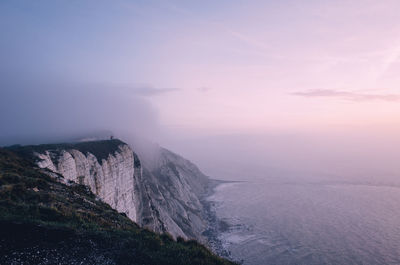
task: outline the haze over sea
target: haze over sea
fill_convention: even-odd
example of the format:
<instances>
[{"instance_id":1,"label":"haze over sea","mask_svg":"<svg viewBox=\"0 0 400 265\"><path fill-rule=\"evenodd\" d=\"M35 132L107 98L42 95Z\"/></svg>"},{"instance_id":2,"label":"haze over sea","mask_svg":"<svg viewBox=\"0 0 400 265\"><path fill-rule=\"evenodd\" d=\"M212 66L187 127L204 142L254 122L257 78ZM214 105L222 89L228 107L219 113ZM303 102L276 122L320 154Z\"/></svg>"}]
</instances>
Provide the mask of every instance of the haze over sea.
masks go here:
<instances>
[{"instance_id":1,"label":"haze over sea","mask_svg":"<svg viewBox=\"0 0 400 265\"><path fill-rule=\"evenodd\" d=\"M395 186L376 185L368 183L352 183L318 180L311 181L303 180L297 181L292 178L275 178L267 175L264 179L256 179L251 181L223 184L216 188L215 193L208 199L214 202L214 209L217 214L218 218L230 224L230 228L219 235L225 248L231 252L232 259L244 260L244 264L400 264L400 188Z\"/></svg>"},{"instance_id":2,"label":"haze over sea","mask_svg":"<svg viewBox=\"0 0 400 265\"><path fill-rule=\"evenodd\" d=\"M330 134L290 135L237 136L212 137L182 144L179 152L189 154L197 150L197 156L190 157L212 178L228 181L216 187L213 194L208 198L219 220L229 225L227 230L226 225L221 226L218 236L226 250L230 252L233 259L243 261L245 265L278 264L400 264L400 191L399 168L400 146L396 135L372 133L371 129L369 133L340 136Z\"/></svg>"}]
</instances>

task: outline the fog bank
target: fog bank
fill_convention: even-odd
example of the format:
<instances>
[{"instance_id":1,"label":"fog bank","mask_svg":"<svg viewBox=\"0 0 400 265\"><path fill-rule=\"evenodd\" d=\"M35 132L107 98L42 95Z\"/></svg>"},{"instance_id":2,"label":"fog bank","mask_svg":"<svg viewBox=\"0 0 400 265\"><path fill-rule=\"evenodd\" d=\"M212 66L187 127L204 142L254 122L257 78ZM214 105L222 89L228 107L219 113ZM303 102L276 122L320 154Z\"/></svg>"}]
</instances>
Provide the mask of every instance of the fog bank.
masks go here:
<instances>
[{"instance_id":1,"label":"fog bank","mask_svg":"<svg viewBox=\"0 0 400 265\"><path fill-rule=\"evenodd\" d=\"M290 132L278 134L250 134L224 135L194 138L182 138L168 144L176 150L197 162L200 167L213 177L230 180L251 180L267 178L284 178L293 180L338 181L372 182L376 184L400 184L400 139L394 131L390 133L377 130L365 131L343 131L339 133L307 133Z\"/></svg>"},{"instance_id":2,"label":"fog bank","mask_svg":"<svg viewBox=\"0 0 400 265\"><path fill-rule=\"evenodd\" d=\"M47 143L57 141L65 141L101 135L105 136L113 134L117 137L122 137L126 135L144 135L150 139L156 136L160 129L157 119L157 114L146 98L136 94L134 90L112 85L98 84L83 84L69 82L28 80L19 81L2 79L2 88L0 100L0 145Z\"/></svg>"}]
</instances>

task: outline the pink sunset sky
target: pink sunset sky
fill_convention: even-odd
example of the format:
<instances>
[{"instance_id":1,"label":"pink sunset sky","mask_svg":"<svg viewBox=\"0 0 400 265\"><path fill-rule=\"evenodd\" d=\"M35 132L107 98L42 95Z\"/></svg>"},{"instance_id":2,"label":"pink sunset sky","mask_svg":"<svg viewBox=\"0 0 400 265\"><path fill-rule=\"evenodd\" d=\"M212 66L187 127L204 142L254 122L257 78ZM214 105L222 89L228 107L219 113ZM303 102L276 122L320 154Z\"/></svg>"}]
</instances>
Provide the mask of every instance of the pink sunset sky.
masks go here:
<instances>
[{"instance_id":1,"label":"pink sunset sky","mask_svg":"<svg viewBox=\"0 0 400 265\"><path fill-rule=\"evenodd\" d=\"M274 129L319 130L324 129L379 126L389 129L398 128L400 121L400 27L400 3L396 1L278 1L263 1L259 2L248 1L223 7L205 15L188 5L169 5L167 10L182 22L171 29L168 38L155 53L153 62L160 66L154 74L158 79L154 86L164 86L180 88L173 92L164 94L152 100L160 110L163 123L167 125L187 128L192 130L245 131L259 132Z\"/></svg>"},{"instance_id":2,"label":"pink sunset sky","mask_svg":"<svg viewBox=\"0 0 400 265\"><path fill-rule=\"evenodd\" d=\"M2 62L0 72L8 79L12 76L38 80L64 81L110 87L120 87L144 98L157 115L157 122L174 133L183 132L206 134L241 133L261 133L271 131L290 131L351 130L355 128L366 130L379 128L388 132L399 131L400 122L400 2L395 0L309 1L139 1L120 0L112 3L108 1L81 1L72 3L68 1L5 1L1 3L1 28L6 41L1 44ZM5 102L13 101L3 96Z\"/></svg>"},{"instance_id":3,"label":"pink sunset sky","mask_svg":"<svg viewBox=\"0 0 400 265\"><path fill-rule=\"evenodd\" d=\"M192 159L208 172L220 175L217 170L233 169L232 165L246 164L233 172L242 172L244 168L257 163L265 173L267 166L307 170L327 171L344 175L398 176L400 146L400 0L276 1L223 0L217 1L144 1L138 0L20 1L0 1L0 78L2 93L0 99L0 145L62 141L98 130L110 130L123 139L137 133Z\"/></svg>"}]
</instances>

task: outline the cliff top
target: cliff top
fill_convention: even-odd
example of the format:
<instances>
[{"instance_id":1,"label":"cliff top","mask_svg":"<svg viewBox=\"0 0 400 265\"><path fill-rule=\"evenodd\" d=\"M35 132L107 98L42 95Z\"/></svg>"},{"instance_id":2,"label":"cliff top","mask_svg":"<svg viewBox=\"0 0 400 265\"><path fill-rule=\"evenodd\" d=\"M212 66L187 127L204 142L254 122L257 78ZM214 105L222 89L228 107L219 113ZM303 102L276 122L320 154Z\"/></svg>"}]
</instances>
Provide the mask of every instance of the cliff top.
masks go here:
<instances>
[{"instance_id":1,"label":"cliff top","mask_svg":"<svg viewBox=\"0 0 400 265\"><path fill-rule=\"evenodd\" d=\"M46 174L44 170L37 169L32 162L9 149L0 148L0 263L5 264L15 263L34 264L52 262L64 264L187 264L188 260L192 264L233 264L216 256L203 246L195 241L186 241L180 238L176 241L166 234L160 235L141 228L124 215L119 213L101 201L85 186L74 183L67 185L60 182ZM85 148L91 153L98 142L116 147L123 142L116 140L73 144L51 145L42 145L43 150L54 148ZM93 152L103 151L97 149Z\"/></svg>"},{"instance_id":2,"label":"cliff top","mask_svg":"<svg viewBox=\"0 0 400 265\"><path fill-rule=\"evenodd\" d=\"M20 146L18 145L14 146L6 147L6 149L16 152L25 157L32 158L33 152L42 153L49 151L59 152L63 150L75 149L85 154L89 152L96 156L96 157L100 163L102 159L107 159L108 155L113 153L118 150L120 145L125 145L127 144L118 139L113 139L109 140L103 140L82 142L72 143L48 144L34 145Z\"/></svg>"}]
</instances>

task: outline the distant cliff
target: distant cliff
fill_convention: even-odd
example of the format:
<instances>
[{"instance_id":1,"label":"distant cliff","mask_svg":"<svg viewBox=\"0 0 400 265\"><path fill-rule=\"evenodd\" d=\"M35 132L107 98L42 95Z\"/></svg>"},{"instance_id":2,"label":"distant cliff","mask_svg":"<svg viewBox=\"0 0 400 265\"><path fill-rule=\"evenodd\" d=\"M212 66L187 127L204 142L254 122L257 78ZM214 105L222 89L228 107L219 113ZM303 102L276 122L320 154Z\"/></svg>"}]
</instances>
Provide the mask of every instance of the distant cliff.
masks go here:
<instances>
[{"instance_id":1,"label":"distant cliff","mask_svg":"<svg viewBox=\"0 0 400 265\"><path fill-rule=\"evenodd\" d=\"M124 213L133 221L156 232L167 232L176 237L193 238L203 241L201 234L206 229L206 223L203 217L203 207L199 200L205 189L208 179L195 165L179 156L161 147L151 161L141 161L136 153L125 143L119 140L106 140L68 144L58 144L16 147L12 149L32 158L39 167L48 169L63 176L65 181L72 181L89 186L91 191L117 211Z\"/></svg>"},{"instance_id":2,"label":"distant cliff","mask_svg":"<svg viewBox=\"0 0 400 265\"><path fill-rule=\"evenodd\" d=\"M142 219L141 224L145 226L149 226L154 230L160 232L167 231L173 235L180 235L186 238L195 238L202 241L201 233L206 229L206 223L203 217L204 211L199 199L205 191L208 182L208 178L203 174L199 170L196 166L189 161L165 149L160 148L152 163L143 162L144 166L142 182L147 190L147 199L142 197L142 201L148 203L148 207L141 212ZM148 211L152 209L155 211Z\"/></svg>"}]
</instances>

